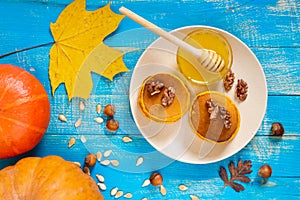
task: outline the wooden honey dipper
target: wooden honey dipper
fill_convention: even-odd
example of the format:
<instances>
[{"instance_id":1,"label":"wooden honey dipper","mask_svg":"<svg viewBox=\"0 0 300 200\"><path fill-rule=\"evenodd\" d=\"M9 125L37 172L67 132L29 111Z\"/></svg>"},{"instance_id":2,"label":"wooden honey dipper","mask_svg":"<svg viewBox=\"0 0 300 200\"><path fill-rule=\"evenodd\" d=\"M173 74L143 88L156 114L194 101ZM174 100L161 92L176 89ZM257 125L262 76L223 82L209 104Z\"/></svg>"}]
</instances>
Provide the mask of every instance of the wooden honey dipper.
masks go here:
<instances>
[{"instance_id":1,"label":"wooden honey dipper","mask_svg":"<svg viewBox=\"0 0 300 200\"><path fill-rule=\"evenodd\" d=\"M196 48L173 35L150 22L135 13L128 9L124 7L120 7L119 11L131 19L158 35L162 37L181 48L193 55L203 67L212 72L219 72L225 67L225 63L222 57L214 51L210 50Z\"/></svg>"}]
</instances>

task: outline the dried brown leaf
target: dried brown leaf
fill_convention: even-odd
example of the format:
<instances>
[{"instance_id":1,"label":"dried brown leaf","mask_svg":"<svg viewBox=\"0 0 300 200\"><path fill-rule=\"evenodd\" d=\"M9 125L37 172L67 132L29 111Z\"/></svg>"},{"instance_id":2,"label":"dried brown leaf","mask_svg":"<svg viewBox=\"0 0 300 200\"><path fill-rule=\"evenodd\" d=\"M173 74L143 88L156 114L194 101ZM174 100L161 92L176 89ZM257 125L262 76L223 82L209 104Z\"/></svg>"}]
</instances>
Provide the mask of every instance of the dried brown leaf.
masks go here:
<instances>
[{"instance_id":1,"label":"dried brown leaf","mask_svg":"<svg viewBox=\"0 0 300 200\"><path fill-rule=\"evenodd\" d=\"M231 161L228 166L229 171L231 175L231 177L235 177L237 173L236 169L235 168L234 162L232 161Z\"/></svg>"},{"instance_id":2,"label":"dried brown leaf","mask_svg":"<svg viewBox=\"0 0 300 200\"><path fill-rule=\"evenodd\" d=\"M249 174L253 171L251 169L252 165L252 161L248 160L246 160L246 162L245 160L243 164L245 167L245 169L243 173L245 174Z\"/></svg>"},{"instance_id":3,"label":"dried brown leaf","mask_svg":"<svg viewBox=\"0 0 300 200\"><path fill-rule=\"evenodd\" d=\"M243 162L241 161L239 161L237 169L237 174L242 175L246 174L250 174L252 171L251 169L252 165L252 161L248 160L247 160Z\"/></svg>"},{"instance_id":4,"label":"dried brown leaf","mask_svg":"<svg viewBox=\"0 0 300 200\"><path fill-rule=\"evenodd\" d=\"M252 173L252 170L244 170L242 174L245 174L243 175L248 174Z\"/></svg>"},{"instance_id":5,"label":"dried brown leaf","mask_svg":"<svg viewBox=\"0 0 300 200\"><path fill-rule=\"evenodd\" d=\"M226 169L222 166L221 166L219 171L219 175L224 182L225 186L229 186L231 187L237 192L243 191L245 189L243 185L240 184L235 182L235 181L239 181L244 183L248 183L252 181L251 180L250 178L246 176L246 174L250 174L252 171L251 169L252 165L252 161L248 160L245 161L239 160L236 166L235 165L233 161L231 161L228 165L228 169L230 173L231 176L229 180L228 177L228 175Z\"/></svg>"},{"instance_id":6,"label":"dried brown leaf","mask_svg":"<svg viewBox=\"0 0 300 200\"><path fill-rule=\"evenodd\" d=\"M243 191L245 189L241 184L233 182L231 182L230 186L237 192Z\"/></svg>"},{"instance_id":7,"label":"dried brown leaf","mask_svg":"<svg viewBox=\"0 0 300 200\"><path fill-rule=\"evenodd\" d=\"M224 167L220 167L219 174L219 175L226 185L229 181L228 180L228 176L225 168Z\"/></svg>"},{"instance_id":8,"label":"dried brown leaf","mask_svg":"<svg viewBox=\"0 0 300 200\"><path fill-rule=\"evenodd\" d=\"M236 179L234 180L240 181L246 183L252 182L250 181L252 180L248 177L244 176L239 176L234 178Z\"/></svg>"},{"instance_id":9,"label":"dried brown leaf","mask_svg":"<svg viewBox=\"0 0 300 200\"><path fill-rule=\"evenodd\" d=\"M241 168L243 164L243 161L241 160L239 160L237 166L237 168Z\"/></svg>"}]
</instances>

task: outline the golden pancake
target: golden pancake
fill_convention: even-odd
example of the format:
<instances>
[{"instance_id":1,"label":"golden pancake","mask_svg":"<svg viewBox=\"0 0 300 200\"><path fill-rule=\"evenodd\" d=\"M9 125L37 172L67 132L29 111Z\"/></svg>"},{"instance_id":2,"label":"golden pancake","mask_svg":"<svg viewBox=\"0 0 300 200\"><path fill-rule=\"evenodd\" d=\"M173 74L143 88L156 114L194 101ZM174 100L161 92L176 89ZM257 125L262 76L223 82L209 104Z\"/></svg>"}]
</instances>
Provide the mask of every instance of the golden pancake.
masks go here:
<instances>
[{"instance_id":1,"label":"golden pancake","mask_svg":"<svg viewBox=\"0 0 300 200\"><path fill-rule=\"evenodd\" d=\"M198 94L193 101L190 111L190 115L189 115L191 126L194 131L199 138L212 142L220 143L227 142L234 138L239 129L240 123L240 115L238 109L232 100L227 96L219 92L213 91L209 91ZM213 102L213 106L211 106L211 102ZM209 113L209 108L211 109ZM220 110L222 110L222 115Z\"/></svg>"},{"instance_id":2,"label":"golden pancake","mask_svg":"<svg viewBox=\"0 0 300 200\"><path fill-rule=\"evenodd\" d=\"M169 73L159 73L150 76L146 78L140 88L138 100L138 105L142 113L149 119L153 121L163 123L167 123L174 122L180 119L185 113L188 109L190 104L190 95L189 91L184 82L174 75ZM172 95L173 93L173 98L167 95ZM157 87L160 83L161 88ZM157 86L155 90L155 86Z\"/></svg>"}]
</instances>

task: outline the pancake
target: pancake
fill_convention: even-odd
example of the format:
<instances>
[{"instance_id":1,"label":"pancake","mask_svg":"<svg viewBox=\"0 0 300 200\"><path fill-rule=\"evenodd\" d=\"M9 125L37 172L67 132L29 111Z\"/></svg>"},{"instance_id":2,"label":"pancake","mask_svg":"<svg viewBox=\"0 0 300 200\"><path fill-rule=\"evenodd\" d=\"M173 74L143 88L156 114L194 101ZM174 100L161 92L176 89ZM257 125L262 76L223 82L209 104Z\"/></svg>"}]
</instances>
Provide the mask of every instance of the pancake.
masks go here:
<instances>
[{"instance_id":1,"label":"pancake","mask_svg":"<svg viewBox=\"0 0 300 200\"><path fill-rule=\"evenodd\" d=\"M219 92L213 91L208 91L199 94L195 98L192 103L189 117L191 126L197 136L204 140L216 143L223 143L232 140L235 136L239 129L240 123L240 115L238 109L233 101L227 96ZM209 113L208 108L209 108L208 101L213 102L214 106L217 106L219 110L228 111L226 116L230 116L226 120L221 118L224 118L225 114L220 114L221 112L217 110L213 115L213 113Z\"/></svg>"},{"instance_id":2,"label":"pancake","mask_svg":"<svg viewBox=\"0 0 300 200\"><path fill-rule=\"evenodd\" d=\"M149 119L156 122L163 123L169 123L174 122L180 119L187 111L189 107L190 103L190 94L188 89L182 80L176 76L172 74L168 73L159 73L150 76L144 80L140 88L138 100L138 104L139 108L143 114L145 116ZM169 105L163 105L167 103L163 100L162 100L165 96L165 90L173 91L175 95L171 101ZM164 86L160 90L154 91L149 91L149 87L153 88L150 84L161 84Z\"/></svg>"}]
</instances>

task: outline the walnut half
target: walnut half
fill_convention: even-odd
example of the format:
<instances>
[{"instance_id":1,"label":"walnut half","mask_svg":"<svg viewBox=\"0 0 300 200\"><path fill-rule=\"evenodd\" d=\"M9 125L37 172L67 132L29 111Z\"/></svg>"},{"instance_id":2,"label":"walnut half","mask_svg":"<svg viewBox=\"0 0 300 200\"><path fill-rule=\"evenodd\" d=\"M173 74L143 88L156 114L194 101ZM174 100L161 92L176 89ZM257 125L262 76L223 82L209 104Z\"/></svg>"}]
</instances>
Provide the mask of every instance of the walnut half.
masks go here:
<instances>
[{"instance_id":1,"label":"walnut half","mask_svg":"<svg viewBox=\"0 0 300 200\"><path fill-rule=\"evenodd\" d=\"M146 83L146 88L147 90L151 95L152 96L161 92L161 91L164 87L164 84L162 82L156 81L148 81L150 82Z\"/></svg>"},{"instance_id":2,"label":"walnut half","mask_svg":"<svg viewBox=\"0 0 300 200\"><path fill-rule=\"evenodd\" d=\"M210 120L214 120L217 119L218 115L224 122L224 126L226 129L230 129L232 125L231 118L231 116L228 110L225 109L225 107L220 106L215 103L212 99L210 99L206 101L207 110L210 115Z\"/></svg>"},{"instance_id":3,"label":"walnut half","mask_svg":"<svg viewBox=\"0 0 300 200\"><path fill-rule=\"evenodd\" d=\"M223 84L226 91L228 91L232 88L235 78L235 77L234 73L230 70L229 70L226 75L223 81Z\"/></svg>"},{"instance_id":4,"label":"walnut half","mask_svg":"<svg viewBox=\"0 0 300 200\"><path fill-rule=\"evenodd\" d=\"M239 79L237 85L236 90L236 94L240 101L242 101L246 100L246 99L248 95L248 86L247 81L246 83L243 79Z\"/></svg>"},{"instance_id":5,"label":"walnut half","mask_svg":"<svg viewBox=\"0 0 300 200\"><path fill-rule=\"evenodd\" d=\"M164 90L164 95L161 101L163 106L166 106L164 107L171 105L173 103L175 95L175 88L172 87L168 87L168 88Z\"/></svg>"}]
</instances>

